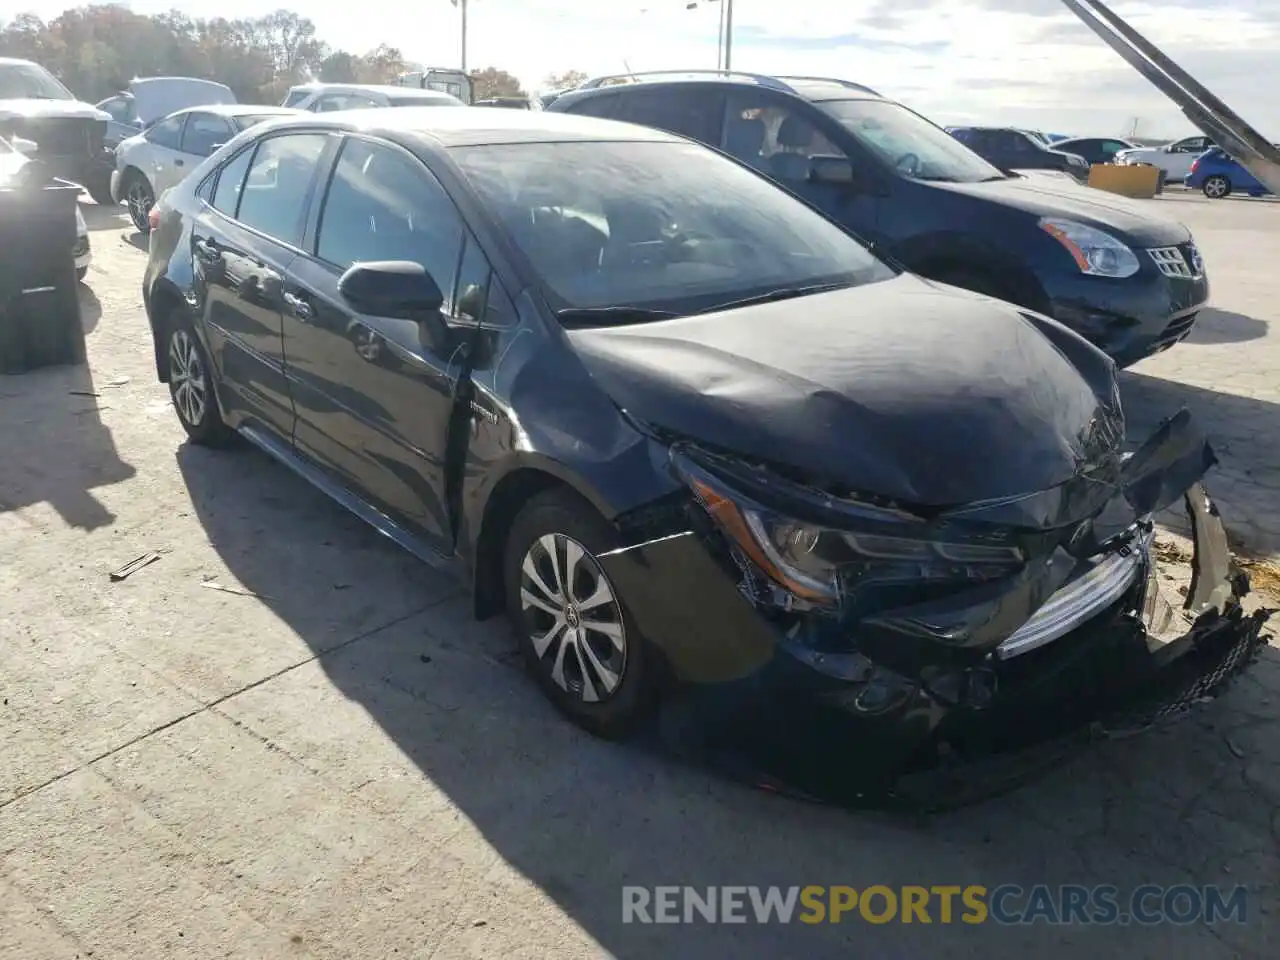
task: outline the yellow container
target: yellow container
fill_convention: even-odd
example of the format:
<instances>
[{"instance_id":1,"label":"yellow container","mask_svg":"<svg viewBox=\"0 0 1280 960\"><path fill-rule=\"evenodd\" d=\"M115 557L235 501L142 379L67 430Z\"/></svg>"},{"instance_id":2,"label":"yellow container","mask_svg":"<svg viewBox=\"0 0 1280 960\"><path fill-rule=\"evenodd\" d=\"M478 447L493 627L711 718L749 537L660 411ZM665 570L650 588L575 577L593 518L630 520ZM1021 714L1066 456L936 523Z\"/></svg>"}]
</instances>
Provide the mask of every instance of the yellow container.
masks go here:
<instances>
[{"instance_id":1,"label":"yellow container","mask_svg":"<svg viewBox=\"0 0 1280 960\"><path fill-rule=\"evenodd\" d=\"M1143 199L1155 197L1158 188L1159 168L1149 165L1093 164L1090 169L1088 186L1129 197Z\"/></svg>"}]
</instances>

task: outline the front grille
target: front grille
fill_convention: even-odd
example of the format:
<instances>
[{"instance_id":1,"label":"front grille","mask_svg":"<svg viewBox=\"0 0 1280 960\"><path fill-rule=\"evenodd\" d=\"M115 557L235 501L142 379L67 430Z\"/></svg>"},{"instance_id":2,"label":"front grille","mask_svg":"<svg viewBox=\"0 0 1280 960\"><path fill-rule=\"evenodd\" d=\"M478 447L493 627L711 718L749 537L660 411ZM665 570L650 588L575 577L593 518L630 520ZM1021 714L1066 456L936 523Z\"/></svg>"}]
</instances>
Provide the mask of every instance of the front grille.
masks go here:
<instances>
[{"instance_id":1,"label":"front grille","mask_svg":"<svg viewBox=\"0 0 1280 960\"><path fill-rule=\"evenodd\" d=\"M1198 314L1194 312L1185 316L1174 319L1165 329L1156 340L1153 345L1154 350L1163 349L1178 343L1189 335L1195 323Z\"/></svg>"},{"instance_id":2,"label":"front grille","mask_svg":"<svg viewBox=\"0 0 1280 960\"><path fill-rule=\"evenodd\" d=\"M82 118L23 118L14 125L14 132L37 143L39 156L87 156L92 154L93 130L100 125L98 121Z\"/></svg>"},{"instance_id":3,"label":"front grille","mask_svg":"<svg viewBox=\"0 0 1280 960\"><path fill-rule=\"evenodd\" d=\"M1149 248L1147 252L1151 257L1160 273L1167 277L1181 279L1192 279L1193 273L1182 252L1177 246L1169 247Z\"/></svg>"}]
</instances>

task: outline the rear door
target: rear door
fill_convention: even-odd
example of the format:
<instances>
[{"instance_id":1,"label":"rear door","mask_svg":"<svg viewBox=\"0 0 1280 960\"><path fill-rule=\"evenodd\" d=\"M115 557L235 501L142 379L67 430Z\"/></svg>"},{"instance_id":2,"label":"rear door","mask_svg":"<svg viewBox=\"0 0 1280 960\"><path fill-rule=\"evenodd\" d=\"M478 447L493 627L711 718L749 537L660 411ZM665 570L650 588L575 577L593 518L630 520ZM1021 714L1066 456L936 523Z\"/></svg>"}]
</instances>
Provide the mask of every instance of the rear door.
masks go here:
<instances>
[{"instance_id":1,"label":"rear door","mask_svg":"<svg viewBox=\"0 0 1280 960\"><path fill-rule=\"evenodd\" d=\"M246 147L221 168L192 228L192 260L196 279L195 288L213 362L217 365L226 388L221 400L233 418L261 422L287 442L293 437L294 410L285 374L282 335L283 280L299 250L311 196L330 138L326 133L290 133L267 137Z\"/></svg>"},{"instance_id":2,"label":"rear door","mask_svg":"<svg viewBox=\"0 0 1280 960\"><path fill-rule=\"evenodd\" d=\"M204 111L188 111L178 155L174 158L170 181L162 187L157 183L157 192L179 182L205 158L211 155L216 148L226 143L234 134L231 124L225 117Z\"/></svg>"},{"instance_id":3,"label":"rear door","mask_svg":"<svg viewBox=\"0 0 1280 960\"><path fill-rule=\"evenodd\" d=\"M187 112L180 112L165 118L147 130L144 137L150 145L147 157L148 168L145 172L153 188L153 195L157 198L184 175L187 169L185 156L181 150L183 133L187 118Z\"/></svg>"},{"instance_id":4,"label":"rear door","mask_svg":"<svg viewBox=\"0 0 1280 960\"><path fill-rule=\"evenodd\" d=\"M447 506L446 452L468 363L468 334L443 351L431 343L426 327L412 321L364 315L351 308L338 293L338 280L348 267L362 261L397 260L423 264L443 292L445 321L458 326L460 309L480 315L474 308L456 306L454 294L469 235L449 194L420 160L399 146L379 140L350 135L341 148L319 214L314 248L293 263L285 285L284 349L298 416L294 440L299 450L326 467L385 513L411 526L442 552L449 553L453 531ZM477 247L468 259L471 286L487 283L488 265L476 266Z\"/></svg>"}]
</instances>

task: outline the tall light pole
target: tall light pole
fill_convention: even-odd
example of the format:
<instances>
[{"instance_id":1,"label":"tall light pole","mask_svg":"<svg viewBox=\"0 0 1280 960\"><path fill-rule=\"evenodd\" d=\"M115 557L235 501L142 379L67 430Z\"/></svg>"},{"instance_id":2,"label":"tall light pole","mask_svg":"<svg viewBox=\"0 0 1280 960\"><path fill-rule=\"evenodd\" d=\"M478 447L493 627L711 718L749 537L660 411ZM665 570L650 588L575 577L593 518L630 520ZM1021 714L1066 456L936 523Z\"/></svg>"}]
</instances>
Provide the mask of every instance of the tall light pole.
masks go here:
<instances>
[{"instance_id":1,"label":"tall light pole","mask_svg":"<svg viewBox=\"0 0 1280 960\"><path fill-rule=\"evenodd\" d=\"M467 70L467 0L451 0L453 5L460 8L461 20L461 37L460 62L461 71L465 74Z\"/></svg>"},{"instance_id":2,"label":"tall light pole","mask_svg":"<svg viewBox=\"0 0 1280 960\"><path fill-rule=\"evenodd\" d=\"M731 65L733 18L733 0L687 0L686 9L691 10L697 9L702 2L707 4L716 3L719 7L718 45L717 50L717 70L730 71Z\"/></svg>"}]
</instances>

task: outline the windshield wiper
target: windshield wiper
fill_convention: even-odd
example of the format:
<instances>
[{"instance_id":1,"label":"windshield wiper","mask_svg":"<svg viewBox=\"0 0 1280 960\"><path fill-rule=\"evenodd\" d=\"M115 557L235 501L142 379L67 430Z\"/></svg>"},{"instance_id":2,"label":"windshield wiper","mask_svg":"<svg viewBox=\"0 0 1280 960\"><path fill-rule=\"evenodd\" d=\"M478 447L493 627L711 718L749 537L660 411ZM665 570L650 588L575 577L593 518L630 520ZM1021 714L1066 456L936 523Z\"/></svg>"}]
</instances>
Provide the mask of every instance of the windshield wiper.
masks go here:
<instances>
[{"instance_id":1,"label":"windshield wiper","mask_svg":"<svg viewBox=\"0 0 1280 960\"><path fill-rule=\"evenodd\" d=\"M669 319L679 316L676 312L629 306L608 306L602 307L566 308L556 312L557 319L566 326L600 326L616 324L621 325Z\"/></svg>"},{"instance_id":2,"label":"windshield wiper","mask_svg":"<svg viewBox=\"0 0 1280 960\"><path fill-rule=\"evenodd\" d=\"M700 312L709 313L801 297L853 286L854 284L848 281L833 282L775 289L753 296L716 305Z\"/></svg>"}]
</instances>

